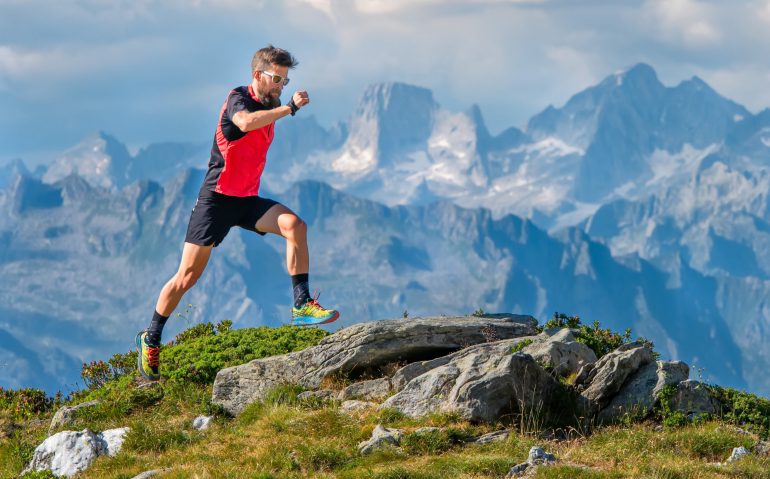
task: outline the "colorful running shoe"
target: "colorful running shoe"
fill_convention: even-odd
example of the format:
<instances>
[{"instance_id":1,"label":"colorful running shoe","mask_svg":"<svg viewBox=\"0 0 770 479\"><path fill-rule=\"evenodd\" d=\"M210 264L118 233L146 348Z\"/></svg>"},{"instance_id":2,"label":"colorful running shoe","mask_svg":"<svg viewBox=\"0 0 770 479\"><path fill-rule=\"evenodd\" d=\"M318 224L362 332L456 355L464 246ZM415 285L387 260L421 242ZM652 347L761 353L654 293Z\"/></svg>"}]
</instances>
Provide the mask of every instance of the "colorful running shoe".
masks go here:
<instances>
[{"instance_id":1,"label":"colorful running shoe","mask_svg":"<svg viewBox=\"0 0 770 479\"><path fill-rule=\"evenodd\" d=\"M146 379L156 381L160 379L159 370L159 362L160 346L151 346L146 341L147 331L142 331L136 335L136 342L138 350L138 369L141 375Z\"/></svg>"},{"instance_id":2,"label":"colorful running shoe","mask_svg":"<svg viewBox=\"0 0 770 479\"><path fill-rule=\"evenodd\" d=\"M321 293L317 293L314 297L310 299L300 308L293 307L292 312L292 324L301 326L310 325L325 324L330 323L339 318L339 311L324 308L319 304L317 300Z\"/></svg>"}]
</instances>

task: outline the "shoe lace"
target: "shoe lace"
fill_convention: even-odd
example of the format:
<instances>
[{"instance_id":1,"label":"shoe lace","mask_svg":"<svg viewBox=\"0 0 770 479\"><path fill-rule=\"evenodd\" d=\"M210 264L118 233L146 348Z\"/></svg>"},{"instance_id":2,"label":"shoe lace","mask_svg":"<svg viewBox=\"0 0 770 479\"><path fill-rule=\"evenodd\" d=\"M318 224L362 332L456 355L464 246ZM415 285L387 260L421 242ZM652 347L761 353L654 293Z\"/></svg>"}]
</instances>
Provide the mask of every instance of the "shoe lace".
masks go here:
<instances>
[{"instance_id":1,"label":"shoe lace","mask_svg":"<svg viewBox=\"0 0 770 479\"><path fill-rule=\"evenodd\" d=\"M317 308L319 309L323 309L323 307L318 303L318 299L320 296L320 291L316 290L315 289L313 295L306 303L306 307L313 309Z\"/></svg>"},{"instance_id":2,"label":"shoe lace","mask_svg":"<svg viewBox=\"0 0 770 479\"><path fill-rule=\"evenodd\" d=\"M148 364L152 367L157 367L159 364L159 358L160 348L156 347L148 346L147 348Z\"/></svg>"}]
</instances>

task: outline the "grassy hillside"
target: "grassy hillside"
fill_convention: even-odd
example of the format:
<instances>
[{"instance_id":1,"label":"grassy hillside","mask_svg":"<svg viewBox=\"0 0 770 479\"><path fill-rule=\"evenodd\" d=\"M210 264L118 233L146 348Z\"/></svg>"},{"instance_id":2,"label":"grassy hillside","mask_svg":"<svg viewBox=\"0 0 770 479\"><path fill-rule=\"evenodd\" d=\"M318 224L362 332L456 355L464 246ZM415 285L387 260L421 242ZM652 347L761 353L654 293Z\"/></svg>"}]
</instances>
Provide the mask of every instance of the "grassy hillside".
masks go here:
<instances>
[{"instance_id":1,"label":"grassy hillside","mask_svg":"<svg viewBox=\"0 0 770 479\"><path fill-rule=\"evenodd\" d=\"M130 478L149 469L172 468L162 478L417 478L503 478L511 467L525 461L530 447L537 444L557 456L557 465L539 468L533 477L544 478L734 478L739 477L770 478L770 458L752 454L730 465L720 465L737 445L749 448L768 433L770 401L733 390L719 389L730 406L720 416L692 421L660 408L646 421L585 431L571 430L556 436L536 430L537 418L515 418L496 424L471 424L451 414L435 415L416 420L407 418L395 411L374 409L351 416L340 411L339 403L296 399L301 388L290 384L274 389L264 401L250 405L238 418L230 418L210 403L212 383L217 370L253 359L303 349L320 341L327 334L320 329L283 327L230 330L228 323L203 324L182 333L161 354L163 377L159 384L149 386L136 380L134 370L135 353L114 355L109 361L84 365L83 374L87 387L68 398L46 398L39 390L0 391L0 477L17 477L32 455L33 448L46 438L51 416L58 405L99 399L102 404L80 415L67 430L132 427L121 452L114 458L100 457L80 478ZM361 457L356 444L369 438L377 423L405 430L400 448L388 448ZM506 441L485 445L466 444L466 440L504 427L515 430ZM191 427L195 416L212 414L216 417L208 431L196 431ZM438 426L442 430L419 435L412 432L422 426ZM616 341L619 335L612 336L595 326L594 330ZM45 472L24 477L50 477ZM591 341L590 327L585 329L587 341Z\"/></svg>"}]
</instances>

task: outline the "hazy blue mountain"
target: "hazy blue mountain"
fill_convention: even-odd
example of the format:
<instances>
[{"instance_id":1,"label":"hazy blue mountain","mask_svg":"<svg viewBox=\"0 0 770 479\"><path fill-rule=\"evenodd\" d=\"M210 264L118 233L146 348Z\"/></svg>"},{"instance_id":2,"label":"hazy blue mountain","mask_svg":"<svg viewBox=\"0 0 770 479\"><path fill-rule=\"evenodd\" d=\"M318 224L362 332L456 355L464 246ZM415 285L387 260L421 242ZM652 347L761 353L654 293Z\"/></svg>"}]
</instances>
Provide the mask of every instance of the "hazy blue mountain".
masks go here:
<instances>
[{"instance_id":1,"label":"hazy blue mountain","mask_svg":"<svg viewBox=\"0 0 770 479\"><path fill-rule=\"evenodd\" d=\"M387 206L353 196L317 182L301 182L276 197L301 214L311 227L312 286L323 289L322 304L340 308L344 316L334 327L372 319L413 315L466 313L478 309L532 313L544 320L555 311L575 312L615 328L634 327L637 332L654 340L665 354L703 366L709 376L726 384L755 387L753 382L744 379L742 357L714 303L715 282L683 266L678 287L667 285L667 275L642 259L615 261L606 247L591 240L580 229L571 229L554 238L528 220L509 215L496 220L486 209L464 209L444 201L421 206ZM35 351L61 350L68 359L60 364L71 365L130 349L134 333L147 324L160 288L176 269L188 216L203 174L202 170L185 170L165 185L141 180L118 190L95 187L74 174L50 185L24 176L0 194L1 288L7 334L0 345L6 357L35 371ZM173 317L165 339L196 321L230 319L238 326L277 325L289 320L290 282L283 263L283 241L234 230L214 253L205 275L177 311L187 318ZM79 367L61 373L59 383L36 377L49 389L76 381ZM22 368L16 368L17 375L2 380L20 382Z\"/></svg>"}]
</instances>

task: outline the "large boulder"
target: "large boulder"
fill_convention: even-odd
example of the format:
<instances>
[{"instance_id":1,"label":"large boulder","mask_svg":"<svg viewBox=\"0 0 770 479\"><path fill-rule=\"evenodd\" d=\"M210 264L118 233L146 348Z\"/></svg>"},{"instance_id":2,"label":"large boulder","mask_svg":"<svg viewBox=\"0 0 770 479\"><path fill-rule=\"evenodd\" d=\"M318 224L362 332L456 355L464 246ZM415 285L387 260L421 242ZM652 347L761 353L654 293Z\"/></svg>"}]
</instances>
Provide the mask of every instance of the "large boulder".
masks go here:
<instances>
[{"instance_id":1,"label":"large boulder","mask_svg":"<svg viewBox=\"0 0 770 479\"><path fill-rule=\"evenodd\" d=\"M570 329L565 328L558 330L545 332L535 337L533 343L523 348L522 352L529 354L539 363L561 377L566 377L572 374L576 374L583 366L597 361L595 353L585 344L576 340Z\"/></svg>"},{"instance_id":2,"label":"large boulder","mask_svg":"<svg viewBox=\"0 0 770 479\"><path fill-rule=\"evenodd\" d=\"M318 388L325 378L335 377L341 374L350 376L374 370L393 362L411 362L439 357L467 346L486 342L491 337L503 339L534 335L537 321L530 316L512 315L500 315L496 317L435 317L400 320L383 320L357 324L341 330L325 338L319 345L297 352L252 361L246 364L224 369L218 373L213 386L212 401L233 415L237 415L249 404L262 398L274 386L287 383L296 384L312 389Z\"/></svg>"},{"instance_id":3,"label":"large boulder","mask_svg":"<svg viewBox=\"0 0 770 479\"><path fill-rule=\"evenodd\" d=\"M623 345L599 359L594 365L586 380L587 386L582 392L582 396L588 400L592 411L597 412L607 406L614 396L619 392L625 381L643 366L654 361L653 351L648 345L638 342Z\"/></svg>"},{"instance_id":4,"label":"large boulder","mask_svg":"<svg viewBox=\"0 0 770 479\"><path fill-rule=\"evenodd\" d=\"M720 402L716 399L707 385L701 382L694 380L681 381L677 386L677 390L673 396L668 399L668 404L672 411L677 411L689 415L716 414L721 408Z\"/></svg>"},{"instance_id":5,"label":"large boulder","mask_svg":"<svg viewBox=\"0 0 770 479\"><path fill-rule=\"evenodd\" d=\"M651 412L658 399L659 394L664 387L671 385L676 385L688 378L689 374L689 367L681 361L655 361L644 366L626 381L616 396L612 398L608 406L601 410L597 419L600 424L612 423L618 421L628 414L634 417L644 417Z\"/></svg>"},{"instance_id":6,"label":"large boulder","mask_svg":"<svg viewBox=\"0 0 770 479\"><path fill-rule=\"evenodd\" d=\"M122 428L106 430L98 434L86 429L82 431L63 431L49 437L34 450L33 457L30 463L21 475L33 471L50 470L57 476L70 477L88 468L93 461L100 455L114 456L119 452L129 428Z\"/></svg>"},{"instance_id":7,"label":"large boulder","mask_svg":"<svg viewBox=\"0 0 770 479\"><path fill-rule=\"evenodd\" d=\"M558 407L564 407L565 398L570 399L569 392L530 356L521 352L513 354L511 349L516 340L504 340L496 342L476 345L452 354L446 364L432 369L410 381L401 391L384 402L380 408L393 408L410 417L417 417L434 412L459 412L463 418L473 421L493 422L505 414L518 412L526 414L537 412L547 414L559 400Z\"/></svg>"}]
</instances>

